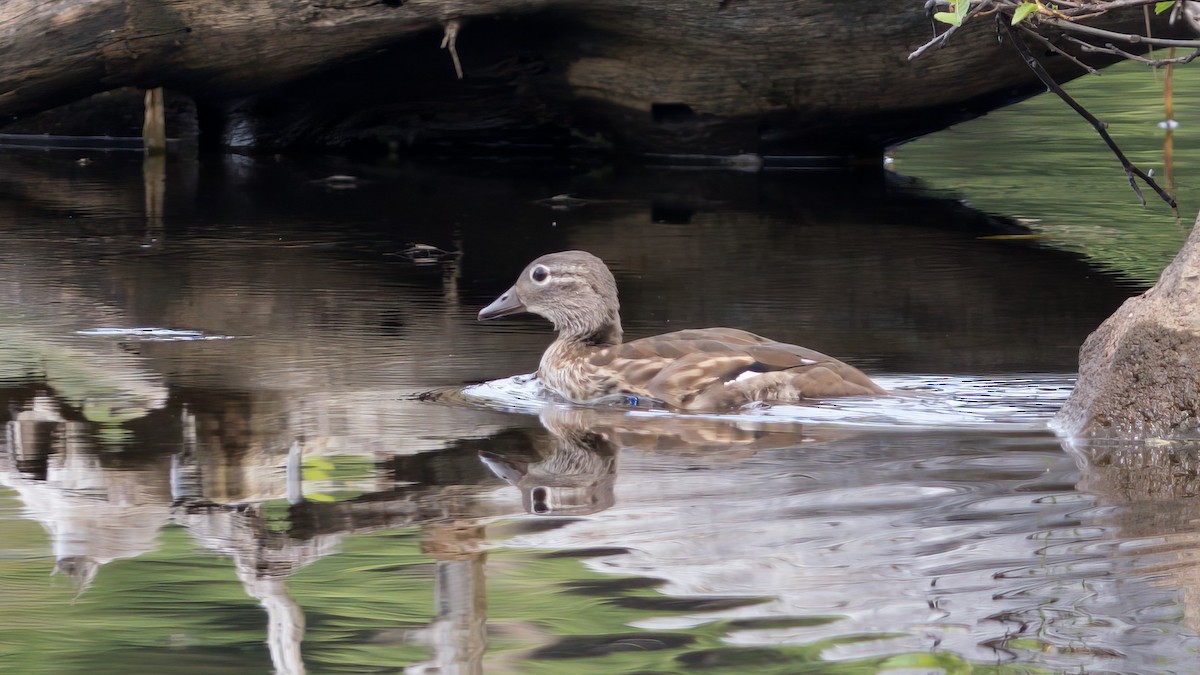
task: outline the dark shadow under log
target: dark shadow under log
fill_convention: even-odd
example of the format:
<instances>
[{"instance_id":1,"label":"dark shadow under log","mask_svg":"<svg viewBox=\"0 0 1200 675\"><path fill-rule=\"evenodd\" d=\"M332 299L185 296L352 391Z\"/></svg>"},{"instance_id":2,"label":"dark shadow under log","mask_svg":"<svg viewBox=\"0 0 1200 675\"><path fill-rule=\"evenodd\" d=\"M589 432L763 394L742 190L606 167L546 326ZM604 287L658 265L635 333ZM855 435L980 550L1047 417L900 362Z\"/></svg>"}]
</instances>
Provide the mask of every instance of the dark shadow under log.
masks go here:
<instances>
[{"instance_id":1,"label":"dark shadow under log","mask_svg":"<svg viewBox=\"0 0 1200 675\"><path fill-rule=\"evenodd\" d=\"M768 0L720 2L713 0L415 0L391 2L252 0L10 0L0 5L0 126L119 86L166 87L194 99L209 144L257 150L339 147L397 151L456 148L585 147L655 153L876 155L888 146L962 121L1043 90L1018 57L997 41L990 21L965 26L941 51L910 63L906 56L934 34L921 3L910 0ZM1131 32L1143 27L1140 10L1101 17L1095 25ZM1083 73L1062 56L1046 56L1046 66L1060 82ZM458 26L453 55L441 46L448 25ZM1116 57L1090 54L1087 61L1102 66Z\"/></svg>"}]
</instances>

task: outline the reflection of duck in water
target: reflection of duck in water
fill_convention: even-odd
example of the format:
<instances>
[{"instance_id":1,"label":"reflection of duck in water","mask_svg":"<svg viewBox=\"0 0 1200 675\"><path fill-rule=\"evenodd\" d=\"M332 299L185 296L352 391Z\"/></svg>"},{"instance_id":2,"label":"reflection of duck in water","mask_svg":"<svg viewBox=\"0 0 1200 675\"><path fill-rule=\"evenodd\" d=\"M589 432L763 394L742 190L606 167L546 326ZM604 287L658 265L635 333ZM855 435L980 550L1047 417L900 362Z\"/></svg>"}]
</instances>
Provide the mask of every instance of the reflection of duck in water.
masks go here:
<instances>
[{"instance_id":1,"label":"reflection of duck in water","mask_svg":"<svg viewBox=\"0 0 1200 675\"><path fill-rule=\"evenodd\" d=\"M548 406L541 416L542 423L551 434L548 443L537 444L542 460L534 462L516 461L491 452L480 451L480 458L497 476L521 490L523 507L527 512L540 515L586 515L607 509L615 503L613 490L617 466L618 447L602 433L598 433L555 410L554 406Z\"/></svg>"},{"instance_id":2,"label":"reflection of duck in water","mask_svg":"<svg viewBox=\"0 0 1200 675\"><path fill-rule=\"evenodd\" d=\"M580 250L544 255L529 264L512 287L478 314L481 321L529 311L552 321L559 335L542 357L537 376L544 386L570 401L585 402L612 396L653 399L678 410L724 410L757 401L788 402L811 398L882 394L887 393L856 368L818 352L731 328L684 330L623 343L615 278L599 258Z\"/></svg>"},{"instance_id":3,"label":"reflection of duck in water","mask_svg":"<svg viewBox=\"0 0 1200 675\"><path fill-rule=\"evenodd\" d=\"M539 419L550 436L534 442L534 448L541 458L537 461L519 461L488 451L480 451L480 458L497 476L521 490L523 507L529 513L541 515L587 515L610 508L615 502L614 490L619 452L627 448L649 452L708 456L715 461L735 461L767 448L799 446L816 438L800 431L797 425L781 425L777 428L743 421L661 414L630 416L620 409L571 407L551 404L542 409Z\"/></svg>"}]
</instances>

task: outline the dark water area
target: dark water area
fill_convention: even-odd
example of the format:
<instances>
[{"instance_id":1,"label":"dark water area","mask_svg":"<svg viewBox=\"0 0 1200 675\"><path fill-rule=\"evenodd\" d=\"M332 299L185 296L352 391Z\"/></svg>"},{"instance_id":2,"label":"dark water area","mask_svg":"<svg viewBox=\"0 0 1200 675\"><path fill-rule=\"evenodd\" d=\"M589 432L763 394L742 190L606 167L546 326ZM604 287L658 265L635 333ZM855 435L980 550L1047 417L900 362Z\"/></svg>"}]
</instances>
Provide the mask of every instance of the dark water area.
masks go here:
<instances>
[{"instance_id":1,"label":"dark water area","mask_svg":"<svg viewBox=\"0 0 1200 675\"><path fill-rule=\"evenodd\" d=\"M269 159L178 160L144 171L140 155L19 152L0 156L0 418L0 670L25 673L205 672L616 673L685 672L1190 672L1200 649L1195 490L1167 449L1150 458L1114 452L1090 463L1047 430L1048 421L1071 387L1079 343L1140 284L1030 234L1029 228L894 173L608 168L587 172L516 166L419 166ZM537 317L478 323L475 316L535 255L574 247L605 258L618 278L627 336L713 325L735 326L832 353L866 370L899 395L699 416L547 404L527 379L552 333Z\"/></svg>"}]
</instances>

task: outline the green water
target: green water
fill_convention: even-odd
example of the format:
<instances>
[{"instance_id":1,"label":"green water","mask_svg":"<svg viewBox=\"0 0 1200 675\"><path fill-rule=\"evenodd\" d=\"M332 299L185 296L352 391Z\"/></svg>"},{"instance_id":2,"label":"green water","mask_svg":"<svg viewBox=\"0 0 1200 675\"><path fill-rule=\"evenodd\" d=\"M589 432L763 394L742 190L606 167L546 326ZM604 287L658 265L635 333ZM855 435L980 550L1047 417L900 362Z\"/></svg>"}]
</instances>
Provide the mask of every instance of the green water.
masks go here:
<instances>
[{"instance_id":1,"label":"green water","mask_svg":"<svg viewBox=\"0 0 1200 675\"><path fill-rule=\"evenodd\" d=\"M896 171L918 177L936 189L960 196L975 208L1020 219L1054 247L1082 252L1100 266L1142 283L1151 284L1184 242L1200 206L1200 68L1176 67L1173 84L1175 118L1180 125L1173 132L1173 184L1168 182L1164 159L1166 131L1157 127L1164 119L1164 78L1146 67L1128 62L1070 82L1065 89L1104 123L1126 156L1178 199L1179 217L1149 189L1139 183L1148 204L1143 208L1129 185L1122 168L1092 126L1054 95L1046 94L894 149Z\"/></svg>"},{"instance_id":2,"label":"green water","mask_svg":"<svg viewBox=\"0 0 1200 675\"><path fill-rule=\"evenodd\" d=\"M1122 672L1187 671L1200 652L1200 607L1195 599L1197 499L1173 452L1102 468L1084 461L1045 427L1071 385L1079 343L1126 298L1151 282L1181 244L1196 206L1196 107L1188 69L1180 69L1175 154L1181 221L1155 200L1143 209L1100 140L1060 102L1044 96L895 150L894 172L725 172L622 167L591 172L229 157L167 164L160 209L146 207L154 184L135 155L0 154L0 567L0 671L19 673L627 673ZM569 248L592 250L615 270L627 334L731 324L843 357L904 396L765 409L716 420L548 406L528 382L508 376L534 371L551 329L536 318L479 324L475 316L537 254ZM1126 66L1072 85L1135 160L1162 175L1157 86L1148 72ZM413 242L456 252L434 261L405 256ZM334 173L360 176L355 189L332 189L321 179ZM565 210L545 199L569 192L585 202ZM537 491L549 494L550 514L529 508Z\"/></svg>"}]
</instances>

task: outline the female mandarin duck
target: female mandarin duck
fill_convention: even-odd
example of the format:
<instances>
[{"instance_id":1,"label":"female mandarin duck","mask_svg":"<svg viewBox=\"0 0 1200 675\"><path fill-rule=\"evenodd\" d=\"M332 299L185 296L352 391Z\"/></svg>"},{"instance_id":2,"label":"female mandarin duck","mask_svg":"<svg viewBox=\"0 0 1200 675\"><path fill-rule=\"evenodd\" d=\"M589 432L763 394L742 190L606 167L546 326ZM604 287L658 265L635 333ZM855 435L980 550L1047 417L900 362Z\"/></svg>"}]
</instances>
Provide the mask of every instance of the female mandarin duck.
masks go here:
<instances>
[{"instance_id":1,"label":"female mandarin duck","mask_svg":"<svg viewBox=\"0 0 1200 675\"><path fill-rule=\"evenodd\" d=\"M857 368L810 349L774 341L742 330L723 328L683 330L623 343L615 278L601 259L584 251L567 251L543 256L530 263L510 289L478 313L481 321L527 312L542 316L552 323L559 335L542 356L537 375L542 385L567 400L581 403L615 395L654 399L674 409L694 411L728 410L751 402L791 402L812 398L886 394Z\"/></svg>"}]
</instances>

